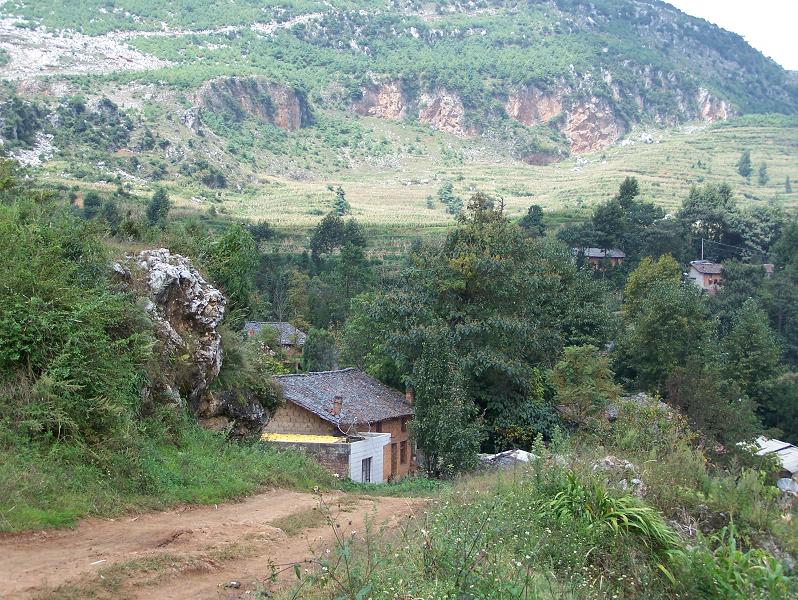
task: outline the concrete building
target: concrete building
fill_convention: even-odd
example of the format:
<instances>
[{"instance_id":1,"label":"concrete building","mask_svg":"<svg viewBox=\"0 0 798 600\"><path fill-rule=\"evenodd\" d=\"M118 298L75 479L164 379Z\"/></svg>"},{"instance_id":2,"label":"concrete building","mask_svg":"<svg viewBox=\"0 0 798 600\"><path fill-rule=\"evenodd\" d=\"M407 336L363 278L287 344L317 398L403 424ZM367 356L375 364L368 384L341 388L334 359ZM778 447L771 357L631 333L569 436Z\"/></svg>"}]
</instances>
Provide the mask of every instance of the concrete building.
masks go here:
<instances>
[{"instance_id":1,"label":"concrete building","mask_svg":"<svg viewBox=\"0 0 798 600\"><path fill-rule=\"evenodd\" d=\"M722 283L722 265L708 260L697 260L690 263L691 267L687 277L697 286L711 294L716 293Z\"/></svg>"},{"instance_id":2,"label":"concrete building","mask_svg":"<svg viewBox=\"0 0 798 600\"><path fill-rule=\"evenodd\" d=\"M618 249L609 249L605 250L600 248L587 247L589 248L572 248L572 254L577 258L582 257L595 269L603 269L609 267L616 267L623 264L626 256L624 252Z\"/></svg>"}]
</instances>

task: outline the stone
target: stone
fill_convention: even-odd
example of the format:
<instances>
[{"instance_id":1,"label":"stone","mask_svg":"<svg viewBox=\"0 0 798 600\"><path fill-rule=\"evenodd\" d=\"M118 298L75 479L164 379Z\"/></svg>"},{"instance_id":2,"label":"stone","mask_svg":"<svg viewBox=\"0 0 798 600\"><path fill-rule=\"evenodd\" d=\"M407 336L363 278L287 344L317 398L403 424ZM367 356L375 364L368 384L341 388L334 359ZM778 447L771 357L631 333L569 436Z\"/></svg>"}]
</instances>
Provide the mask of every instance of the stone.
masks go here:
<instances>
[{"instance_id":1,"label":"stone","mask_svg":"<svg viewBox=\"0 0 798 600\"><path fill-rule=\"evenodd\" d=\"M181 123L184 125L196 135L200 135L202 132L200 115L200 111L199 107L191 107L184 111L180 118Z\"/></svg>"}]
</instances>

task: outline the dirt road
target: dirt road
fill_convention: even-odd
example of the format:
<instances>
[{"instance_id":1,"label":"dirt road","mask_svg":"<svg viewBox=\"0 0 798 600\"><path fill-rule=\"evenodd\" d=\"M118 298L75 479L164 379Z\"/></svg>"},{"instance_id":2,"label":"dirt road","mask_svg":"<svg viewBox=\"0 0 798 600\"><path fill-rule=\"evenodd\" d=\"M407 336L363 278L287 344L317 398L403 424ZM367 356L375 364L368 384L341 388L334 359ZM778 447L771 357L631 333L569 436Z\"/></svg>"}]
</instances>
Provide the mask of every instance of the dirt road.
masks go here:
<instances>
[{"instance_id":1,"label":"dirt road","mask_svg":"<svg viewBox=\"0 0 798 600\"><path fill-rule=\"evenodd\" d=\"M424 501L402 498L369 498L338 494L323 498L330 511L319 509L319 497L312 494L276 491L250 497L243 501L216 506L192 507L124 517L113 520L84 519L75 530L39 532L0 536L0 598L101 598L210 599L249 597L254 589L269 589L268 580L275 564L277 570L286 569L279 578L283 581L293 576L292 563L300 563L332 546L335 534L323 515L329 514L340 527L339 531L363 531L367 522L382 526L395 526L417 509ZM231 582L239 582L241 587L232 587Z\"/></svg>"}]
</instances>

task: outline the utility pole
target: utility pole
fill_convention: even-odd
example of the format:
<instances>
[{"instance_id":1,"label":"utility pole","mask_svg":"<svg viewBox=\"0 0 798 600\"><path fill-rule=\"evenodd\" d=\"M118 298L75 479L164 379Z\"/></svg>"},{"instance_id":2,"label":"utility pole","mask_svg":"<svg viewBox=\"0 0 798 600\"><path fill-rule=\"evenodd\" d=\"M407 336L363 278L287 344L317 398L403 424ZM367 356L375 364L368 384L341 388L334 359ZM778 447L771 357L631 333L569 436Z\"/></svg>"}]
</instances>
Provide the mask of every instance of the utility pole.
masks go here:
<instances>
[{"instance_id":1,"label":"utility pole","mask_svg":"<svg viewBox=\"0 0 798 600\"><path fill-rule=\"evenodd\" d=\"M704 240L702 237L701 242L701 259L703 262L704 258Z\"/></svg>"}]
</instances>

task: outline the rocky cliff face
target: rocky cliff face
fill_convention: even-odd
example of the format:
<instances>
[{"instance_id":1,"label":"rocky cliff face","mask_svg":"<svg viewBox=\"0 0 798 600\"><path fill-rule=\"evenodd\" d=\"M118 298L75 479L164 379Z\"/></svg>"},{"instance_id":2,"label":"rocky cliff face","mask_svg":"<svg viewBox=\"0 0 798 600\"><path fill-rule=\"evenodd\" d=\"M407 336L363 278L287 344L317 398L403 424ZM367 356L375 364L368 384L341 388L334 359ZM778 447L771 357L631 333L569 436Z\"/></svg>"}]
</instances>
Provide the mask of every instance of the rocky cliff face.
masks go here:
<instances>
[{"instance_id":1,"label":"rocky cliff face","mask_svg":"<svg viewBox=\"0 0 798 600\"><path fill-rule=\"evenodd\" d=\"M508 116L520 122L530 126L545 124L562 113L563 109L563 100L567 92L564 88L560 88L548 93L533 87L520 89L509 96L505 106L505 110Z\"/></svg>"},{"instance_id":2,"label":"rocky cliff face","mask_svg":"<svg viewBox=\"0 0 798 600\"><path fill-rule=\"evenodd\" d=\"M225 315L226 299L220 291L207 282L186 257L161 249L144 251L112 266L119 281L137 294L146 298L146 309L152 321L157 342L154 350L159 367L151 375L147 393L154 402L187 408L201 423L222 421L233 425L235 431L241 434L260 430L268 418L266 411L257 403L240 403L238 397L210 391L210 385L220 372L223 356L219 327Z\"/></svg>"},{"instance_id":3,"label":"rocky cliff face","mask_svg":"<svg viewBox=\"0 0 798 600\"><path fill-rule=\"evenodd\" d=\"M362 98L353 104L356 113L365 116L373 116L393 120L399 120L405 117L407 106L407 102L399 82L388 82L383 84L372 86L362 89Z\"/></svg>"},{"instance_id":4,"label":"rocky cliff face","mask_svg":"<svg viewBox=\"0 0 798 600\"><path fill-rule=\"evenodd\" d=\"M222 77L206 82L196 93L196 105L204 110L223 113L237 122L249 117L253 117L263 122L271 124L287 131L294 131L310 122L310 111L305 96L288 86L275 83L261 77Z\"/></svg>"},{"instance_id":5,"label":"rocky cliff face","mask_svg":"<svg viewBox=\"0 0 798 600\"><path fill-rule=\"evenodd\" d=\"M419 121L429 125L441 131L464 137L473 137L477 131L465 124L465 109L461 99L457 94L446 90L438 90L433 93L422 93L419 98Z\"/></svg>"},{"instance_id":6,"label":"rocky cliff face","mask_svg":"<svg viewBox=\"0 0 798 600\"><path fill-rule=\"evenodd\" d=\"M730 105L724 100L718 98L705 89L700 89L697 97L698 111L698 115L701 120L711 123L728 119L733 115L733 111Z\"/></svg>"}]
</instances>

